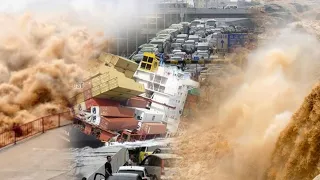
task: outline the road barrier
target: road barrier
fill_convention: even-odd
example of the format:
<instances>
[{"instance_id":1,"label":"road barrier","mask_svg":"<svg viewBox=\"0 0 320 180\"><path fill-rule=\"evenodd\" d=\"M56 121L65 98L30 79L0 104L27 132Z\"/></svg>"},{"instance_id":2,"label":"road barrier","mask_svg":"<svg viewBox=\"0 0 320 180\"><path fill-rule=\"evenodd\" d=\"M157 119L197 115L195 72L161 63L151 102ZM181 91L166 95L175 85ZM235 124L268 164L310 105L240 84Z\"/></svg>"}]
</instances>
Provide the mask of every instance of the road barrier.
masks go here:
<instances>
[{"instance_id":1,"label":"road barrier","mask_svg":"<svg viewBox=\"0 0 320 180\"><path fill-rule=\"evenodd\" d=\"M39 118L33 121L17 126L12 128L12 130L5 131L0 133L0 148L6 147L6 146L10 145L15 144L20 141L38 134L41 134L48 130L54 129L57 128L68 125L72 123L73 115L72 111L68 111L64 112Z\"/></svg>"}]
</instances>

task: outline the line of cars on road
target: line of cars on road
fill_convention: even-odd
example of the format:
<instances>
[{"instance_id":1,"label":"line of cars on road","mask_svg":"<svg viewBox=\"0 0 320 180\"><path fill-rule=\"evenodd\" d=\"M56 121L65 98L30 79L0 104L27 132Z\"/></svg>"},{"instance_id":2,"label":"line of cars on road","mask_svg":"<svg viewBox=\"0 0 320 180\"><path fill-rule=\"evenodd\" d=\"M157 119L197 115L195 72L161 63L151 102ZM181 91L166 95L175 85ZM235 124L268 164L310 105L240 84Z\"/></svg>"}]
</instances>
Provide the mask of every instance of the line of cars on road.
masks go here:
<instances>
[{"instance_id":1,"label":"line of cars on road","mask_svg":"<svg viewBox=\"0 0 320 180\"><path fill-rule=\"evenodd\" d=\"M235 32L247 33L248 29L244 27L239 27L231 25L227 25L222 22L218 22L214 19L197 19L190 22L182 22L178 24L172 24L169 28L159 31L154 38L150 39L148 43L140 45L135 54L131 59L137 62L141 61L143 57L143 53L148 52L157 54L160 53L164 53L165 60L183 62L183 60L188 59L192 61L203 60L208 61L213 59L211 55L215 54L219 35L223 33L237 33Z\"/></svg>"},{"instance_id":2,"label":"line of cars on road","mask_svg":"<svg viewBox=\"0 0 320 180\"><path fill-rule=\"evenodd\" d=\"M142 45L137 49L136 54L131 57L132 60L139 62L142 60L144 52L149 52L157 54L159 53L163 53L167 55L166 57L172 59L170 58L181 60L181 59L177 57L186 58L186 55L201 55L208 59L213 50L213 46L215 45L211 39L208 39L208 35L212 34L214 29L216 26L216 20L212 19L206 20L195 20L190 23L188 22L182 22L178 24L172 24L169 28L159 31L154 38L150 39L148 43ZM181 55L184 54L184 56Z\"/></svg>"},{"instance_id":3,"label":"line of cars on road","mask_svg":"<svg viewBox=\"0 0 320 180\"><path fill-rule=\"evenodd\" d=\"M96 173L93 180L164 180L171 179L175 172L176 171L175 166L179 159L182 158L177 155L172 153L172 150L169 148L157 148L153 153L145 157L139 165L140 166L123 166L119 167L118 171L110 176L106 178L104 174Z\"/></svg>"}]
</instances>

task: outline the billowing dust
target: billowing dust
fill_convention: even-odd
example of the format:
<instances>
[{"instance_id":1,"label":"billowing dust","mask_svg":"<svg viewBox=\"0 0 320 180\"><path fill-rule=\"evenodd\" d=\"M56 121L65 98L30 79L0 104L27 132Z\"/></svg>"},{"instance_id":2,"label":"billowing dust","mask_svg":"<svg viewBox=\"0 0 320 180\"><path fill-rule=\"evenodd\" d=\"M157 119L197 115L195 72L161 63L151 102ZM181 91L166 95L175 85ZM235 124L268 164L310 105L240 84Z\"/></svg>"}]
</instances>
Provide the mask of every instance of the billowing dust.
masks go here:
<instances>
[{"instance_id":1,"label":"billowing dust","mask_svg":"<svg viewBox=\"0 0 320 180\"><path fill-rule=\"evenodd\" d=\"M35 119L42 116L63 111L68 107L69 102L69 98L75 95L76 90L73 86L82 80L84 72L82 70L90 60L96 57L106 47L107 43L103 38L103 34L94 32L88 32L87 29L74 26L69 24L61 19L45 22L38 21L31 16L27 14L21 17L0 14L0 23L2 26L0 33L0 131L10 127L13 122L24 123Z\"/></svg>"},{"instance_id":2,"label":"billowing dust","mask_svg":"<svg viewBox=\"0 0 320 180\"><path fill-rule=\"evenodd\" d=\"M317 154L320 150L319 142L320 138L319 121L319 101L320 86L316 87L310 95L303 101L304 97L308 95L320 76L319 70L320 66L320 52L318 48L320 43L314 36L303 34L288 28L280 31L275 37L269 37L267 44L248 54L248 64L245 73L229 78L221 77L220 82L231 83L230 79L234 77L239 81L234 81L235 87L230 84L223 88L228 89L228 94L221 98L212 93L211 98L213 104L220 104L214 107L208 105L209 114L200 113L183 135L178 138L177 147L177 153L184 158L179 165L179 171L177 179L220 180L228 179L243 180L278 179L276 180L309 179L314 177L320 172L318 168L319 158ZM303 102L302 108L296 111ZM291 121L291 115L296 112Z\"/></svg>"}]
</instances>

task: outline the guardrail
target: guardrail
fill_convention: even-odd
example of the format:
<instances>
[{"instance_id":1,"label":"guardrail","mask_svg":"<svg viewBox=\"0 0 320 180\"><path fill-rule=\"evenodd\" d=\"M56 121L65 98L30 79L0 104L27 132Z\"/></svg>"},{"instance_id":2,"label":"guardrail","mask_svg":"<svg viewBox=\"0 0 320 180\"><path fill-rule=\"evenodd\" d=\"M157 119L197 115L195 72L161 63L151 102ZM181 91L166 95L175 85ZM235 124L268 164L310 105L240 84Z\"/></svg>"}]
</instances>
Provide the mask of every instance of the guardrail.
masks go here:
<instances>
[{"instance_id":1,"label":"guardrail","mask_svg":"<svg viewBox=\"0 0 320 180\"><path fill-rule=\"evenodd\" d=\"M67 111L65 112L64 112L39 118L33 121L15 127L11 130L5 131L0 133L0 148L6 147L6 146L10 145L15 144L20 141L38 134L41 134L48 130L68 125L72 123L71 119L72 119L73 115L72 111Z\"/></svg>"}]
</instances>

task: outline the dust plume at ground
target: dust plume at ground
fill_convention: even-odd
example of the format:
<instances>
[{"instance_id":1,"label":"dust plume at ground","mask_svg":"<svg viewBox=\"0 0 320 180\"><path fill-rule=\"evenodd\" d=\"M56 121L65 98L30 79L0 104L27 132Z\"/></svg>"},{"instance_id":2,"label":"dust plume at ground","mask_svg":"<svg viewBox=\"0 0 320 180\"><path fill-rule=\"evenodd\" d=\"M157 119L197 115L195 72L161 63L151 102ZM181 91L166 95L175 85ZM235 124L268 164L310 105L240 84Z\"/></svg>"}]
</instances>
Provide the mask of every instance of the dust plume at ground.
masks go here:
<instances>
[{"instance_id":1,"label":"dust plume at ground","mask_svg":"<svg viewBox=\"0 0 320 180\"><path fill-rule=\"evenodd\" d=\"M65 110L69 102L69 98L75 93L74 85L82 80L84 63L89 61L105 48L106 42L102 40L96 40L101 36L98 34L92 34L84 29L72 26L62 22L58 23L51 23L39 21L34 17L27 14L23 16L9 15L0 14L0 21L3 27L0 32L0 71L1 75L0 82L0 130L7 128L14 122L23 123L45 115L59 112Z\"/></svg>"},{"instance_id":2,"label":"dust plume at ground","mask_svg":"<svg viewBox=\"0 0 320 180\"><path fill-rule=\"evenodd\" d=\"M319 107L320 99L320 86L318 85L313 90L305 99L303 104L297 112L293 116L289 124L281 134L279 140L277 141L275 150L272 157L272 163L267 175L268 179L277 179L308 180L314 178L320 173L319 168L320 159L318 155L320 148L319 142L320 136L319 123L320 111Z\"/></svg>"},{"instance_id":3,"label":"dust plume at ground","mask_svg":"<svg viewBox=\"0 0 320 180\"><path fill-rule=\"evenodd\" d=\"M140 1L124 0L111 1L95 0L73 0L69 1L59 0L54 1L44 0L29 0L21 2L20 0L5 1L0 8L0 22L2 26L0 34L0 132L5 129L10 128L13 122L24 123L39 117L64 110L70 102L68 98L75 94L74 84L82 81L89 64L102 52L105 52L114 42L112 39L117 30L125 24L127 26L133 25L130 21L133 14L138 14L133 10L141 7L140 14L147 13L144 11L152 11L152 7Z\"/></svg>"},{"instance_id":4,"label":"dust plume at ground","mask_svg":"<svg viewBox=\"0 0 320 180\"><path fill-rule=\"evenodd\" d=\"M275 148L276 143L280 133L288 124L292 115L299 107L302 103L305 96L309 94L312 88L320 76L319 72L320 64L318 61L320 54L316 47L320 45L317 39L313 36L294 31L290 27L280 31L275 37L271 37L265 45L248 54L248 65L243 77L238 79L243 82L231 91L217 109L211 107L211 115L204 116L201 114L179 140L177 145L178 149L177 153L184 158L180 164L181 179L199 179L203 180L216 179L222 180L226 179L247 180L267 179L265 175L268 169L273 169L279 162L279 167L287 161L274 154L281 152L291 151L287 148L295 145L286 143L272 154ZM295 137L289 135L292 141L288 140L293 144ZM274 164L270 167L270 160L272 157ZM292 158L296 155L286 154ZM296 163L299 163L298 159L293 158ZM309 151L314 153L315 147ZM316 167L313 168L314 172L317 172ZM281 174L285 171L279 170ZM283 143L278 142L277 146ZM290 128L290 124L286 129Z\"/></svg>"}]
</instances>

